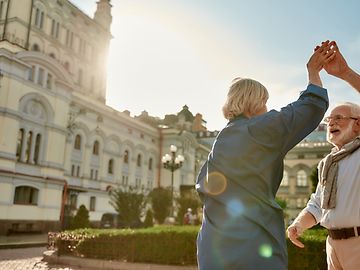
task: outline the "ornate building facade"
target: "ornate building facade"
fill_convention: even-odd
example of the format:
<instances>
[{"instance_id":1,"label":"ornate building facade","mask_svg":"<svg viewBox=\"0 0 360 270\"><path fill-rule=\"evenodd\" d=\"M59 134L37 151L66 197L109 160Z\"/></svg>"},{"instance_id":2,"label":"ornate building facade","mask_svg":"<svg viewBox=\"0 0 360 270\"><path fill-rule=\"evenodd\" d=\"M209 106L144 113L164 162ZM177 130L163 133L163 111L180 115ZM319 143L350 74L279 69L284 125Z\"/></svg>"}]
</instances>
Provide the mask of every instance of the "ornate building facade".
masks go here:
<instances>
[{"instance_id":1,"label":"ornate building facade","mask_svg":"<svg viewBox=\"0 0 360 270\"><path fill-rule=\"evenodd\" d=\"M284 161L284 169L283 178L276 197L278 197L286 202L285 218L287 223L292 221L304 207L305 207L310 195L316 187L310 177L317 177L316 169L319 161L329 153L332 147L332 145L326 141L326 125L320 124L317 129L310 134L301 142L288 152Z\"/></svg>"},{"instance_id":2,"label":"ornate building facade","mask_svg":"<svg viewBox=\"0 0 360 270\"><path fill-rule=\"evenodd\" d=\"M186 105L176 114L166 115L164 119L150 116L144 111L140 116L131 117L129 111L121 112L106 105L106 72L105 63L111 38L110 27L112 19L110 0L99 0L93 18L86 15L68 0L0 0L0 191L0 234L20 232L59 230L65 223L67 213L75 210L83 203L90 212L90 220L96 224L104 213L115 211L109 203L109 193L112 189L134 187L146 192L156 187L168 187L172 184L170 172L162 167L161 159L171 144L176 145L179 153L186 157L183 166L174 173L174 190L177 195L183 187L193 186L200 167L206 159L217 132L208 131L201 114L193 115ZM278 196L288 201L288 216L293 217L303 205L311 189L309 177L313 168L324 154L329 153L330 146L322 139L303 141L286 156L284 178Z\"/></svg>"},{"instance_id":3,"label":"ornate building facade","mask_svg":"<svg viewBox=\"0 0 360 270\"><path fill-rule=\"evenodd\" d=\"M170 186L170 173L162 168L161 158L171 144L176 145L185 158L182 168L174 173L174 192L179 192L181 185L193 185L197 169L196 164L206 158L210 149L199 142L193 129L206 130L201 119L194 124L191 113L184 118L182 113L172 116L172 122L161 120L155 125L130 116L128 112L120 112L105 105L106 83L105 63L111 38L110 27L112 19L110 0L99 0L93 19L86 15L68 0L1 0L0 5L0 156L0 233L58 230L65 223L67 211L75 210L83 203L90 212L90 221L99 222L103 213L115 211L109 203L109 192L115 188L132 186L146 192L157 186Z\"/></svg>"}]
</instances>

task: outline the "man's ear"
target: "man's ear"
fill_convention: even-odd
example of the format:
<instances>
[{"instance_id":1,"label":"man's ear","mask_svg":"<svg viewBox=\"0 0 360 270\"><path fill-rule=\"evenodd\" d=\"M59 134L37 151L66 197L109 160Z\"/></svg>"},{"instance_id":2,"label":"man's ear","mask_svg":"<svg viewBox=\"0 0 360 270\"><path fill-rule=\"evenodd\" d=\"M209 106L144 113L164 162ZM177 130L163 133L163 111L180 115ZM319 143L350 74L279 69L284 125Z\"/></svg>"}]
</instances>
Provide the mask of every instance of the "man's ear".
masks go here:
<instances>
[{"instance_id":1,"label":"man's ear","mask_svg":"<svg viewBox=\"0 0 360 270\"><path fill-rule=\"evenodd\" d=\"M360 133L360 119L359 117L356 121L355 119L355 122L353 126L354 131L356 132L359 137Z\"/></svg>"}]
</instances>

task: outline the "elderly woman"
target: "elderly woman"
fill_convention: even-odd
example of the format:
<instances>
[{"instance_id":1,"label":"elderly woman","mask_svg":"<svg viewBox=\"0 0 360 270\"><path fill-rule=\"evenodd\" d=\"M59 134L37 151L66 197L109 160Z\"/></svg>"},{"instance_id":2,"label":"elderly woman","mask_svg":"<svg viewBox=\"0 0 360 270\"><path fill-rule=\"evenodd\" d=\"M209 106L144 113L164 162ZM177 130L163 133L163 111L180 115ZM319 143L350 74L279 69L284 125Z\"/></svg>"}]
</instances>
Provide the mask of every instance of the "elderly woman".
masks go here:
<instances>
[{"instance_id":1,"label":"elderly woman","mask_svg":"<svg viewBox=\"0 0 360 270\"><path fill-rule=\"evenodd\" d=\"M263 270L280 270L287 269L287 254L283 213L282 208L275 202L275 196L281 181L283 173L283 160L287 152L318 126L328 107L327 90L323 88L319 74L324 65L333 58L334 53L328 41L314 52L307 64L309 79L309 84L306 90L302 92L298 100L277 111L273 110L267 112L266 103L268 99L268 92L263 85L253 79L236 79L230 88L223 110L224 115L229 121L225 128L220 132L214 143L207 160L203 166L197 179L196 188L204 204L203 221L197 238L198 258L198 265L200 270L226 269L235 270Z\"/></svg>"}]
</instances>

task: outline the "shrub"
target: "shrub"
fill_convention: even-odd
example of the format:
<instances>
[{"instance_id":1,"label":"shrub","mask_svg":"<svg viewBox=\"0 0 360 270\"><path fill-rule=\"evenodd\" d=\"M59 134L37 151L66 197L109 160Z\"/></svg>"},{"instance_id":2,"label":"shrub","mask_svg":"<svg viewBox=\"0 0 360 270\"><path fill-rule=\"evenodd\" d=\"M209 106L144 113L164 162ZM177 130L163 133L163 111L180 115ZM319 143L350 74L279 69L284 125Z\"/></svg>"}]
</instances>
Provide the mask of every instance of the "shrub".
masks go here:
<instances>
[{"instance_id":1,"label":"shrub","mask_svg":"<svg viewBox=\"0 0 360 270\"><path fill-rule=\"evenodd\" d=\"M84 205L81 205L78 210L75 216L72 220L70 228L72 229L89 228L90 226L89 216L89 212Z\"/></svg>"},{"instance_id":2,"label":"shrub","mask_svg":"<svg viewBox=\"0 0 360 270\"><path fill-rule=\"evenodd\" d=\"M169 189L165 189L160 187L161 188L156 188L151 191L149 195L149 197L152 208L154 214L154 218L156 219L159 224L163 224L165 220L166 217L169 216L171 207L171 192Z\"/></svg>"},{"instance_id":3,"label":"shrub","mask_svg":"<svg viewBox=\"0 0 360 270\"><path fill-rule=\"evenodd\" d=\"M134 189L130 188L129 190L125 191L121 189L116 190L111 193L111 199L110 203L119 214L119 219L125 227L141 227L141 223L140 218L144 210L145 206L145 198L143 194L138 191Z\"/></svg>"},{"instance_id":4,"label":"shrub","mask_svg":"<svg viewBox=\"0 0 360 270\"><path fill-rule=\"evenodd\" d=\"M136 262L173 265L196 265L196 239L199 228L198 226L158 226L145 229L136 229L108 230L90 229L62 232L57 237L58 255L70 254L81 257ZM307 230L301 240L305 245L304 249L298 248L288 240L287 241L289 260L288 270L326 270L326 261L325 246L326 232L323 228L319 230Z\"/></svg>"}]
</instances>

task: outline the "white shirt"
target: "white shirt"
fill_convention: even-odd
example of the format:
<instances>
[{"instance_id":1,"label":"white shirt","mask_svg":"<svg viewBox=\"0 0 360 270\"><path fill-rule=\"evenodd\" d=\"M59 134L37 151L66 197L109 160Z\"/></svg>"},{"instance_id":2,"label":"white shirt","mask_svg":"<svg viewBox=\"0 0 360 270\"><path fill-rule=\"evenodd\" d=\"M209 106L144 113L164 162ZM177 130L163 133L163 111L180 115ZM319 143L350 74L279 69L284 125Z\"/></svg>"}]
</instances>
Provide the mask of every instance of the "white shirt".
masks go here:
<instances>
[{"instance_id":1,"label":"white shirt","mask_svg":"<svg viewBox=\"0 0 360 270\"><path fill-rule=\"evenodd\" d=\"M320 182L318 185L315 193L313 193L305 209L313 215L317 221L324 227L330 229L360 226L360 148L359 148L350 155L339 161L337 184L336 205L335 209L324 209L320 208L321 194Z\"/></svg>"}]
</instances>

